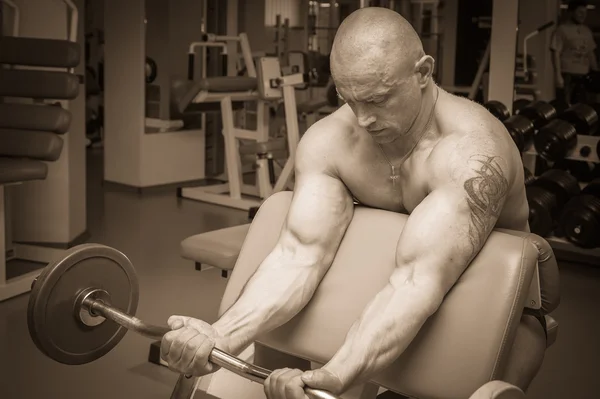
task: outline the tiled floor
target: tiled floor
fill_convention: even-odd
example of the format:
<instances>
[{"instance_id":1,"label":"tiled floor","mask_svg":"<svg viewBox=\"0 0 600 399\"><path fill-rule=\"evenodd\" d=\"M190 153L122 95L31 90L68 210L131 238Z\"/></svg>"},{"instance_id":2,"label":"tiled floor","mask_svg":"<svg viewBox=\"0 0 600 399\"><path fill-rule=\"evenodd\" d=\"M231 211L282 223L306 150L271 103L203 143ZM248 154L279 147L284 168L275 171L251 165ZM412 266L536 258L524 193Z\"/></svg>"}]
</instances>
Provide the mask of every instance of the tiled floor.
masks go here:
<instances>
[{"instance_id":1,"label":"tiled floor","mask_svg":"<svg viewBox=\"0 0 600 399\"><path fill-rule=\"evenodd\" d=\"M133 262L139 275L141 293L137 316L149 322L161 324L172 314L190 315L211 322L215 319L218 305L226 284L216 269L197 273L192 264L179 256L179 241L193 234L246 222L246 212L176 198L174 192L146 194L142 195L105 189L101 185L101 154L96 152L88 155L88 226L92 241L112 246L124 252ZM81 366L65 366L48 359L36 349L29 336L26 321L28 294L0 303L0 399L66 399L75 398L98 399L165 399L169 397L178 376L166 369L147 362L149 340L134 334L128 334L114 350L96 362ZM561 264L562 286L562 303L555 315L560 324L558 342L548 350L544 367L531 387L528 397L532 399L576 398L589 399L600 397L600 322L598 316L600 301L600 268L570 264Z\"/></svg>"}]
</instances>

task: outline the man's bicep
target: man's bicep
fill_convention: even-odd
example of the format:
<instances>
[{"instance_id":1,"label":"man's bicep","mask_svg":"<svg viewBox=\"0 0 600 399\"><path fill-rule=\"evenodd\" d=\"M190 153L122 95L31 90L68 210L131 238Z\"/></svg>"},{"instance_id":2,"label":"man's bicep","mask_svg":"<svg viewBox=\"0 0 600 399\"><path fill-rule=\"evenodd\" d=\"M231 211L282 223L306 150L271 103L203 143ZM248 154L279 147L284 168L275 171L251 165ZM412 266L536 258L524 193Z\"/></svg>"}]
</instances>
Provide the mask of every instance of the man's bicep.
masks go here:
<instances>
[{"instance_id":1,"label":"man's bicep","mask_svg":"<svg viewBox=\"0 0 600 399\"><path fill-rule=\"evenodd\" d=\"M351 195L346 187L339 179L322 172L311 172L297 176L293 199L288 214L279 242L279 246L283 253L302 263L316 264L328 267L332 261L343 236L352 218L353 212L353 203Z\"/></svg>"},{"instance_id":2,"label":"man's bicep","mask_svg":"<svg viewBox=\"0 0 600 399\"><path fill-rule=\"evenodd\" d=\"M447 157L448 164L442 164L437 179L436 186L411 214L401 234L397 249L396 259L399 269L395 276L396 280L433 282L444 292L451 287L467 265L483 246L501 213L513 180L513 171L503 154L473 148L469 149L461 147L461 151Z\"/></svg>"}]
</instances>

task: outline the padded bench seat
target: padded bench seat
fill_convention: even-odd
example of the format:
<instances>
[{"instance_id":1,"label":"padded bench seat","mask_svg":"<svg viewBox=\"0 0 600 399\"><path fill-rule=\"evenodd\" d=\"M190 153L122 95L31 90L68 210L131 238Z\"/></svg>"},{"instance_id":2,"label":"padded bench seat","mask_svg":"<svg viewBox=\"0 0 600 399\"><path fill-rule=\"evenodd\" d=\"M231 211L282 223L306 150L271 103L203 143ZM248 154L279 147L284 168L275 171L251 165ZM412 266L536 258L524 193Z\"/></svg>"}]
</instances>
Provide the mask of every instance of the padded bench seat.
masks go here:
<instances>
[{"instance_id":1,"label":"padded bench seat","mask_svg":"<svg viewBox=\"0 0 600 399\"><path fill-rule=\"evenodd\" d=\"M28 104L12 103L0 104L0 124L3 128L44 131L59 134L63 134L68 131L71 124L72 117L70 112L59 106Z\"/></svg>"},{"instance_id":2,"label":"padded bench seat","mask_svg":"<svg viewBox=\"0 0 600 399\"><path fill-rule=\"evenodd\" d=\"M41 161L26 159L21 159L4 157L0 157L0 185L36 180L41 180L46 178L47 174L47 164Z\"/></svg>"},{"instance_id":3,"label":"padded bench seat","mask_svg":"<svg viewBox=\"0 0 600 399\"><path fill-rule=\"evenodd\" d=\"M202 265L211 266L222 270L225 278L229 271L233 270L242 246L251 224L245 224L212 231L191 236L181 242L181 254L183 258L194 261L198 269Z\"/></svg>"},{"instance_id":4,"label":"padded bench seat","mask_svg":"<svg viewBox=\"0 0 600 399\"><path fill-rule=\"evenodd\" d=\"M44 132L32 130L6 129L0 128L0 155L12 157L17 159L24 158L35 159L45 161L55 161L59 159L61 154L64 143L61 137L51 132Z\"/></svg>"}]
</instances>

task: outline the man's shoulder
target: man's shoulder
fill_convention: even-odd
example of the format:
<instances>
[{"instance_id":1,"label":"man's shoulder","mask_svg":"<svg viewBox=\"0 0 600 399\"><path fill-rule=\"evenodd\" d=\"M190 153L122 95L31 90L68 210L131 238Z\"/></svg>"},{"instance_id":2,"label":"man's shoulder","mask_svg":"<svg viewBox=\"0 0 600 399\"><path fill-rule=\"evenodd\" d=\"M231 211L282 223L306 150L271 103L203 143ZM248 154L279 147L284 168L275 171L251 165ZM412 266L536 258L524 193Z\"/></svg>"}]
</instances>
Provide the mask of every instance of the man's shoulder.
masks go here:
<instances>
[{"instance_id":1,"label":"man's shoulder","mask_svg":"<svg viewBox=\"0 0 600 399\"><path fill-rule=\"evenodd\" d=\"M445 137L450 141L464 139L465 135L468 135L467 139L468 143L474 141L478 142L482 139L491 138L495 136L494 131L503 126L484 106L476 102L460 96L452 95L443 113L444 124L445 128L450 134Z\"/></svg>"},{"instance_id":2,"label":"man's shoulder","mask_svg":"<svg viewBox=\"0 0 600 399\"><path fill-rule=\"evenodd\" d=\"M476 111L471 111L471 118L463 118L461 124L453 129L454 133L447 135L436 145L429 158L429 164L431 176L437 176L439 181L443 181L448 178L469 175L475 172L482 173L488 168L501 171L503 175L512 176L516 148L509 135L501 132L502 124L485 110L481 111L476 108Z\"/></svg>"},{"instance_id":3,"label":"man's shoulder","mask_svg":"<svg viewBox=\"0 0 600 399\"><path fill-rule=\"evenodd\" d=\"M340 157L346 156L356 140L353 127L351 123L338 115L334 113L320 120L311 126L304 134L298 145L296 164L301 169L325 168L329 170L334 169Z\"/></svg>"}]
</instances>

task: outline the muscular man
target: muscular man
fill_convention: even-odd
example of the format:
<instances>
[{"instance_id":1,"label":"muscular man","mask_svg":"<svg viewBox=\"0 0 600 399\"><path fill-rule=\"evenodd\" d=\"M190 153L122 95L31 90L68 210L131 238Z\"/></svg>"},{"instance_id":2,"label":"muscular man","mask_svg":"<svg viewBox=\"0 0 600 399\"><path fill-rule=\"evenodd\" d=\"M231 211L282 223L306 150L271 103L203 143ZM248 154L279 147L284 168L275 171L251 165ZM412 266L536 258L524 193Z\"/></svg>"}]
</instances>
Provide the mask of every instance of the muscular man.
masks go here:
<instances>
[{"instance_id":1,"label":"muscular man","mask_svg":"<svg viewBox=\"0 0 600 399\"><path fill-rule=\"evenodd\" d=\"M297 151L295 189L286 222L274 250L267 256L232 307L213 325L185 317L173 316L169 321L172 330L162 340L162 355L173 370L200 376L217 370L207 360L209 351L215 346L228 352L239 353L259 335L286 323L308 303L334 259L338 247L353 216L354 202L379 209L410 214L397 244L396 260L397 266L386 287L376 295L350 330L342 347L324 367L310 372L291 369L276 369L264 384L268 399L304 399L303 386L341 393L356 384L366 381L393 362L408 346L425 322L440 306L446 294L482 247L495 226L529 232L522 162L518 151L503 125L480 105L445 92L433 82L434 59L424 53L420 39L409 23L395 12L382 8L363 8L348 16L339 27L331 52L331 72L340 96L346 103L336 112L313 125L303 138ZM518 364L518 374L511 382L523 387L539 366ZM541 331L541 325L533 318L528 334ZM526 358L537 348L525 347L518 351Z\"/></svg>"},{"instance_id":2,"label":"muscular man","mask_svg":"<svg viewBox=\"0 0 600 399\"><path fill-rule=\"evenodd\" d=\"M552 59L555 73L556 87L556 99L569 106L579 102L586 102L586 91L584 85L584 79L591 70L597 71L598 67L595 53L596 45L591 29L584 24L587 14L587 3L583 1L571 1L568 6L567 20L558 26L552 36L550 48L553 53Z\"/></svg>"}]
</instances>

